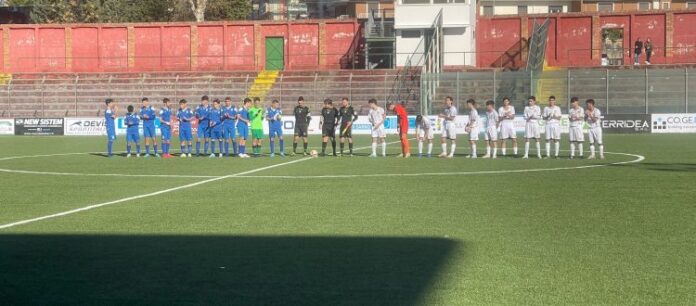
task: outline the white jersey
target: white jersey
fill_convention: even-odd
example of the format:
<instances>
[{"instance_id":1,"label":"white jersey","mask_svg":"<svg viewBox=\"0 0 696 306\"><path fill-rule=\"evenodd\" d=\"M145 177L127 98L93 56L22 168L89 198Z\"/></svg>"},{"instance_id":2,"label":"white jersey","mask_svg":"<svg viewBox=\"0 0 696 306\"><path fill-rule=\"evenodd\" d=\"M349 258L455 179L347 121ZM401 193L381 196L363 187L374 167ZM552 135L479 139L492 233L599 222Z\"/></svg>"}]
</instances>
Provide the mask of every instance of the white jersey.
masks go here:
<instances>
[{"instance_id":1,"label":"white jersey","mask_svg":"<svg viewBox=\"0 0 696 306\"><path fill-rule=\"evenodd\" d=\"M589 115L587 114L585 115L585 119L589 125L591 129L601 128L601 113L599 109L598 108L594 108L594 109Z\"/></svg>"},{"instance_id":2,"label":"white jersey","mask_svg":"<svg viewBox=\"0 0 696 306\"><path fill-rule=\"evenodd\" d=\"M544 108L543 117L546 121L548 126L549 125L556 125L560 124L560 119L562 115L561 108L558 106L548 106Z\"/></svg>"},{"instance_id":3,"label":"white jersey","mask_svg":"<svg viewBox=\"0 0 696 306\"><path fill-rule=\"evenodd\" d=\"M525 120L533 121L537 121L541 116L541 111L539 107L540 106L535 105L533 106L526 106L524 110L524 116Z\"/></svg>"},{"instance_id":4,"label":"white jersey","mask_svg":"<svg viewBox=\"0 0 696 306\"><path fill-rule=\"evenodd\" d=\"M478 126L478 118L479 120L478 111L475 109L471 110L470 110L468 119L469 119L468 125L472 128L477 128Z\"/></svg>"},{"instance_id":5,"label":"white jersey","mask_svg":"<svg viewBox=\"0 0 696 306\"><path fill-rule=\"evenodd\" d=\"M499 117L498 113L494 111L491 111L486 113L486 119L487 117L486 126L487 129L494 128L494 129L497 128L497 124L499 119Z\"/></svg>"},{"instance_id":6,"label":"white jersey","mask_svg":"<svg viewBox=\"0 0 696 306\"><path fill-rule=\"evenodd\" d=\"M569 113L570 127L582 127L583 117L584 119L584 111L581 106L576 109L572 108L570 108Z\"/></svg>"},{"instance_id":7,"label":"white jersey","mask_svg":"<svg viewBox=\"0 0 696 306\"><path fill-rule=\"evenodd\" d=\"M377 109L370 109L368 113L368 117L369 121L373 126L373 127L378 123L383 122L385 112L383 108L379 107L375 108Z\"/></svg>"},{"instance_id":8,"label":"white jersey","mask_svg":"<svg viewBox=\"0 0 696 306\"><path fill-rule=\"evenodd\" d=\"M504 107L500 107L498 112L499 114L499 119L501 123L501 125L506 126L513 126L514 124L515 110L514 106L510 105L507 109Z\"/></svg>"},{"instance_id":9,"label":"white jersey","mask_svg":"<svg viewBox=\"0 0 696 306\"><path fill-rule=\"evenodd\" d=\"M456 107L455 106L451 106L449 107L444 109L444 115L449 118L450 117L455 117L458 115L458 111ZM450 125L454 126L454 120L451 120L445 119L444 122L445 127L449 127Z\"/></svg>"},{"instance_id":10,"label":"white jersey","mask_svg":"<svg viewBox=\"0 0 696 306\"><path fill-rule=\"evenodd\" d=\"M432 122L428 117L424 116L423 116L421 122L416 124L416 128L420 129L421 130L431 130L432 128Z\"/></svg>"}]
</instances>

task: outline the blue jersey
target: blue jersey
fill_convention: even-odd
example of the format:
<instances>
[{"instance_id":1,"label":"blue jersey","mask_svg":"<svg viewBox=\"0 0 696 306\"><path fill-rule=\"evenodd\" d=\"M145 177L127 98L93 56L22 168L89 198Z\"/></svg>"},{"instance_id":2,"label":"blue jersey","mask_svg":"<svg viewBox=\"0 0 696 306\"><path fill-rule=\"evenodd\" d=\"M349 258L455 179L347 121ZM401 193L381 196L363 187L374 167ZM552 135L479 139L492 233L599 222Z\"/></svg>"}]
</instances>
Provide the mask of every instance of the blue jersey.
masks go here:
<instances>
[{"instance_id":1,"label":"blue jersey","mask_svg":"<svg viewBox=\"0 0 696 306\"><path fill-rule=\"evenodd\" d=\"M177 118L179 122L180 130L185 129L191 129L191 121L193 120L194 116L192 111L187 107L187 108L183 109L179 109L177 114Z\"/></svg>"},{"instance_id":2,"label":"blue jersey","mask_svg":"<svg viewBox=\"0 0 696 306\"><path fill-rule=\"evenodd\" d=\"M140 120L139 116L135 113L130 113L128 114L127 114L124 121L125 121L125 125L127 126L127 133L132 134L139 134L139 128Z\"/></svg>"},{"instance_id":3,"label":"blue jersey","mask_svg":"<svg viewBox=\"0 0 696 306\"><path fill-rule=\"evenodd\" d=\"M142 119L144 128L145 127L154 127L155 125L156 113L155 109L151 106L147 106L149 107L141 107L140 114L140 118Z\"/></svg>"},{"instance_id":4,"label":"blue jersey","mask_svg":"<svg viewBox=\"0 0 696 306\"><path fill-rule=\"evenodd\" d=\"M195 112L195 116L199 121L199 127L204 127L208 126L209 122L208 119L208 115L210 110L209 106L198 105L200 106L197 106Z\"/></svg>"},{"instance_id":5,"label":"blue jersey","mask_svg":"<svg viewBox=\"0 0 696 306\"><path fill-rule=\"evenodd\" d=\"M163 129L171 129L172 112L170 108L166 107L165 107L161 109L159 113L161 122L161 126L159 126Z\"/></svg>"},{"instance_id":6,"label":"blue jersey","mask_svg":"<svg viewBox=\"0 0 696 306\"><path fill-rule=\"evenodd\" d=\"M115 116L114 112L110 109L105 110L105 121L107 133L107 135L115 135Z\"/></svg>"},{"instance_id":7,"label":"blue jersey","mask_svg":"<svg viewBox=\"0 0 696 306\"><path fill-rule=\"evenodd\" d=\"M234 127L236 119L237 111L234 107L223 107L222 110L222 114L223 126L226 128Z\"/></svg>"},{"instance_id":8,"label":"blue jersey","mask_svg":"<svg viewBox=\"0 0 696 306\"><path fill-rule=\"evenodd\" d=\"M241 107L237 113L239 117L244 119L247 120L247 122L240 120L238 120L237 125L238 128L243 127L248 127L248 121L249 121L251 120L248 109Z\"/></svg>"},{"instance_id":9,"label":"blue jersey","mask_svg":"<svg viewBox=\"0 0 696 306\"><path fill-rule=\"evenodd\" d=\"M266 117L269 122L269 129L281 129L282 127L282 122L281 117L282 113L281 109L268 108L267 110Z\"/></svg>"},{"instance_id":10,"label":"blue jersey","mask_svg":"<svg viewBox=\"0 0 696 306\"><path fill-rule=\"evenodd\" d=\"M219 109L211 108L211 109L208 113L209 125L212 129L216 130L220 130L222 127L222 111Z\"/></svg>"}]
</instances>

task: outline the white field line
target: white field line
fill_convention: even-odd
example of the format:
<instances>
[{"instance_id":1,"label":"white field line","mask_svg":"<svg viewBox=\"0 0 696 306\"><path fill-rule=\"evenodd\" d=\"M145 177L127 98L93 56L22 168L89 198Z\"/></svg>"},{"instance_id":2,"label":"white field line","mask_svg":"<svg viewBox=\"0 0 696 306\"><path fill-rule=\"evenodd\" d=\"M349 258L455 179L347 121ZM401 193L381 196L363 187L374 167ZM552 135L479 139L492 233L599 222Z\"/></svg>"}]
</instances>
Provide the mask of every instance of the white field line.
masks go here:
<instances>
[{"instance_id":1,"label":"white field line","mask_svg":"<svg viewBox=\"0 0 696 306\"><path fill-rule=\"evenodd\" d=\"M121 203L125 202L159 195L180 190L194 187L221 180L234 177L238 177L274 168L301 162L312 159L311 156L299 159L293 160L286 162L246 171L228 175L216 177L193 183L149 193L124 198L107 202L100 203L58 213L13 222L5 224L0 224L0 230L17 226L69 215L94 209L102 207ZM86 153L67 153L63 154L52 154L47 156L67 155L84 154ZM364 146L353 150L360 150L372 147L370 146Z\"/></svg>"},{"instance_id":2,"label":"white field line","mask_svg":"<svg viewBox=\"0 0 696 306\"><path fill-rule=\"evenodd\" d=\"M87 206L54 214L28 219L0 225L0 229L5 229L17 226L69 215L94 209L102 207L139 199L155 196L180 190L194 187L229 178L258 172L274 168L292 164L309 160L309 157L268 166L256 169L223 176L213 178L193 183L149 193L124 198L116 200Z\"/></svg>"}]
</instances>

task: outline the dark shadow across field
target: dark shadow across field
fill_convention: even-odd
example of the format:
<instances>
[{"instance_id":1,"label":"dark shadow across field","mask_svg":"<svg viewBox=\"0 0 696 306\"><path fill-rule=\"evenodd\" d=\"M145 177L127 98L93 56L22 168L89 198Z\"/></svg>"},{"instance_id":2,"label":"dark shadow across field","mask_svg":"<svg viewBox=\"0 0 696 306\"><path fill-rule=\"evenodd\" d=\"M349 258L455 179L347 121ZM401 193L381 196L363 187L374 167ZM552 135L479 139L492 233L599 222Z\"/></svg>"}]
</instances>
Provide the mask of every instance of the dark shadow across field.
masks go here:
<instances>
[{"instance_id":1,"label":"dark shadow across field","mask_svg":"<svg viewBox=\"0 0 696 306\"><path fill-rule=\"evenodd\" d=\"M444 262L456 248L464 247L459 243L448 239L429 238L334 237L175 236L26 235L0 235L0 300L5 305L28 304L159 304L314 305L416 305L430 286Z\"/></svg>"}]
</instances>

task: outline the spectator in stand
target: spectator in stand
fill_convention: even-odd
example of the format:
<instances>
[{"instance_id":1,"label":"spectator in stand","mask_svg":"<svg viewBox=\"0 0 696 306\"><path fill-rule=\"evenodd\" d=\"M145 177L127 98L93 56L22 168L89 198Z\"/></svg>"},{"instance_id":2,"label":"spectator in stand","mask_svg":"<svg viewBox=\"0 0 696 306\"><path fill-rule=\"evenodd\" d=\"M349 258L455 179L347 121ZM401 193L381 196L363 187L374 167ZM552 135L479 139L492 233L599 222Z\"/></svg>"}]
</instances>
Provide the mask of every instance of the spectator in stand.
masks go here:
<instances>
[{"instance_id":1,"label":"spectator in stand","mask_svg":"<svg viewBox=\"0 0 696 306\"><path fill-rule=\"evenodd\" d=\"M640 63L640 56L642 52L643 48L643 41L638 37L634 45L634 65L639 65Z\"/></svg>"},{"instance_id":2,"label":"spectator in stand","mask_svg":"<svg viewBox=\"0 0 696 306\"><path fill-rule=\"evenodd\" d=\"M652 63L650 63L653 50L653 44L650 38L647 38L645 42L645 47L646 59L645 63L646 65L650 65Z\"/></svg>"}]
</instances>

